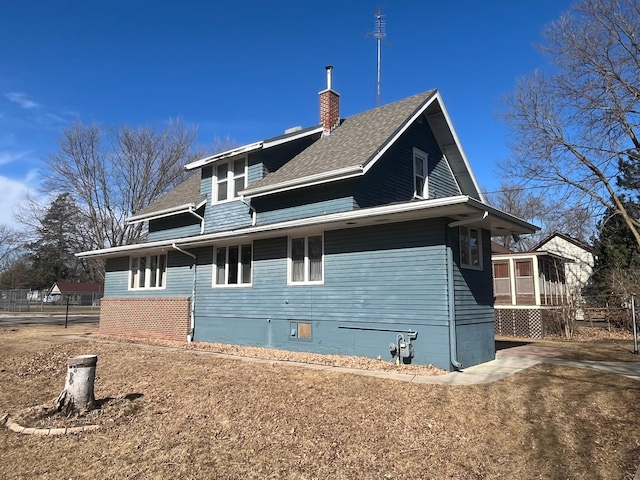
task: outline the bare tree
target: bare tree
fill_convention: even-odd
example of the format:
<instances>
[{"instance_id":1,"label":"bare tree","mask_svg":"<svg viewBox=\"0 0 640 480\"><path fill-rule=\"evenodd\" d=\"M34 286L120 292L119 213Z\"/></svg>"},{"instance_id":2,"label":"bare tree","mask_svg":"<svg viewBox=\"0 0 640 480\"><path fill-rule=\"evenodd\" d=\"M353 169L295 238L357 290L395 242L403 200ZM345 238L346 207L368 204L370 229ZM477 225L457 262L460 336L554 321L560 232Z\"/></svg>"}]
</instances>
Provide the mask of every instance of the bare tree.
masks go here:
<instances>
[{"instance_id":1,"label":"bare tree","mask_svg":"<svg viewBox=\"0 0 640 480\"><path fill-rule=\"evenodd\" d=\"M636 0L582 0L558 20L547 27L544 34L546 42L541 48L554 66L551 74L536 73L518 82L515 92L507 99L508 112L504 115L514 137L513 156L501 166L505 175L513 179L519 179L522 186L546 188L545 194L552 198L557 212L587 211L593 214L609 209L620 215L631 230L636 241L640 246L640 222L629 215L623 200L629 195L638 196L639 189L620 182L626 171L637 170L640 165L640 142L637 136L640 118L640 39L638 27L640 23L640 2Z\"/></svg>"},{"instance_id":2,"label":"bare tree","mask_svg":"<svg viewBox=\"0 0 640 480\"><path fill-rule=\"evenodd\" d=\"M111 247L140 242L145 235L141 224L127 225L125 219L160 197L184 178L183 166L193 159L191 153L195 138L195 129L186 127L179 121L171 121L161 132L151 128L115 127L105 131L97 125L75 125L62 132L58 151L46 159L49 171L42 185L49 193L69 192L86 214L88 228L81 232L86 249Z\"/></svg>"},{"instance_id":3,"label":"bare tree","mask_svg":"<svg viewBox=\"0 0 640 480\"><path fill-rule=\"evenodd\" d=\"M6 225L0 223L0 272L4 271L14 258L21 246L22 245L19 233Z\"/></svg>"},{"instance_id":4,"label":"bare tree","mask_svg":"<svg viewBox=\"0 0 640 480\"><path fill-rule=\"evenodd\" d=\"M487 194L490 203L499 209L523 219L540 227L540 231L528 236L515 238L511 236L497 238L496 241L514 251L527 251L555 231L560 231L576 238L586 241L593 232L593 219L590 211L576 206L570 211L559 210L556 204L548 197L546 189L542 190L535 188L531 189L525 188L509 181L503 181L498 191Z\"/></svg>"}]
</instances>

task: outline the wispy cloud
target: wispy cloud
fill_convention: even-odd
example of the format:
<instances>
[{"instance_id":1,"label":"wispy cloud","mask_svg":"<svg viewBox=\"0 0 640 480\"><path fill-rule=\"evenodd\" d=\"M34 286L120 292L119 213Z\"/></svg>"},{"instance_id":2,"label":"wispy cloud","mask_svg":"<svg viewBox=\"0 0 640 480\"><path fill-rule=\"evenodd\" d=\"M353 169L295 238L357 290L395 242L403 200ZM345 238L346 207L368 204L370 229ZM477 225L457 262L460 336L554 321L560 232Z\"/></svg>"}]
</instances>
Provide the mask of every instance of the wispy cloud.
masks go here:
<instances>
[{"instance_id":1,"label":"wispy cloud","mask_svg":"<svg viewBox=\"0 0 640 480\"><path fill-rule=\"evenodd\" d=\"M6 177L0 176L0 190L3 194L0 198L0 224L4 224L16 228L17 225L13 217L13 212L18 209L25 196L28 192L35 193L35 191L30 183L32 179L28 178L31 175L27 175L27 178L21 180L10 179Z\"/></svg>"},{"instance_id":2,"label":"wispy cloud","mask_svg":"<svg viewBox=\"0 0 640 480\"><path fill-rule=\"evenodd\" d=\"M19 92L10 92L5 94L5 97L12 102L17 103L21 108L28 109L32 109L40 106L39 104L29 99L25 93Z\"/></svg>"},{"instance_id":3,"label":"wispy cloud","mask_svg":"<svg viewBox=\"0 0 640 480\"><path fill-rule=\"evenodd\" d=\"M0 151L0 165L8 164L22 159L32 153L31 151L22 151L18 152L6 151Z\"/></svg>"}]
</instances>

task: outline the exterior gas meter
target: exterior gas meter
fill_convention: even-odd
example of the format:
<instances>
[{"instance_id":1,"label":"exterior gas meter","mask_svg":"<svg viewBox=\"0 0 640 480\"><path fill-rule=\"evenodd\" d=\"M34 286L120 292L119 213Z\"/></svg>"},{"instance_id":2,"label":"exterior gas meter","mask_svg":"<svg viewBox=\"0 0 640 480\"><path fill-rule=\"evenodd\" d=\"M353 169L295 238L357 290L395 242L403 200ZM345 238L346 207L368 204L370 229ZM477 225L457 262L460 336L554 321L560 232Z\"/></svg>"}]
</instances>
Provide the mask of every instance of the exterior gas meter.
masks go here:
<instances>
[{"instance_id":1,"label":"exterior gas meter","mask_svg":"<svg viewBox=\"0 0 640 480\"><path fill-rule=\"evenodd\" d=\"M395 343L390 343L389 348L391 355L396 358L396 363L399 363L401 358L404 364L410 363L414 355L414 347L410 340L415 340L417 337L417 332L409 331L407 333L407 337L406 341L403 334L398 334Z\"/></svg>"}]
</instances>

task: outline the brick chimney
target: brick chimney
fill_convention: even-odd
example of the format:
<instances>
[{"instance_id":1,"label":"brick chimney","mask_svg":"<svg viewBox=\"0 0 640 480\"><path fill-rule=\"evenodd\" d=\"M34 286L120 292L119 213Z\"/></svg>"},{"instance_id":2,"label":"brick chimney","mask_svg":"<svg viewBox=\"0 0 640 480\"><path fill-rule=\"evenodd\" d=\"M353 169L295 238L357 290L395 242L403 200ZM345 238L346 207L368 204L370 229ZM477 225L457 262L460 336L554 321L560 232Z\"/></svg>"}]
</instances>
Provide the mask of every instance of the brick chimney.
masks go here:
<instances>
[{"instance_id":1,"label":"brick chimney","mask_svg":"<svg viewBox=\"0 0 640 480\"><path fill-rule=\"evenodd\" d=\"M340 120L339 107L339 94L332 89L332 71L333 67L329 65L325 67L327 72L327 89L319 92L320 106L320 121L323 126L323 135L329 135L332 130L337 126Z\"/></svg>"}]
</instances>

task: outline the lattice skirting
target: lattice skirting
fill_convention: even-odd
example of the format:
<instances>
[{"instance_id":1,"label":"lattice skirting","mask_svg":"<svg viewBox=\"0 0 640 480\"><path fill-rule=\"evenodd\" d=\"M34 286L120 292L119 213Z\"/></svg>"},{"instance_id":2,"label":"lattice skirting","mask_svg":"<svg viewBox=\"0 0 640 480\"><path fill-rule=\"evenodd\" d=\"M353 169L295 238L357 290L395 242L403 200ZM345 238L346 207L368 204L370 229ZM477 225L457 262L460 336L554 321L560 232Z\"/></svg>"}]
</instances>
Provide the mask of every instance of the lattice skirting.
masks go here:
<instances>
[{"instance_id":1,"label":"lattice skirting","mask_svg":"<svg viewBox=\"0 0 640 480\"><path fill-rule=\"evenodd\" d=\"M499 309L495 308L495 334L502 336L527 337L532 338L543 338L544 334L543 327L543 319L544 313L542 310L533 308L529 309Z\"/></svg>"}]
</instances>

